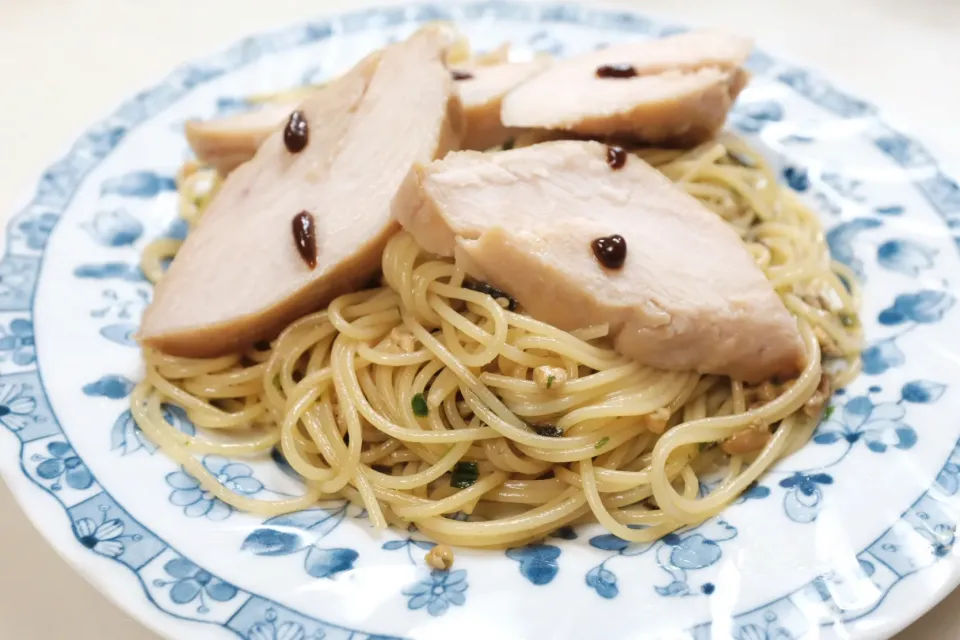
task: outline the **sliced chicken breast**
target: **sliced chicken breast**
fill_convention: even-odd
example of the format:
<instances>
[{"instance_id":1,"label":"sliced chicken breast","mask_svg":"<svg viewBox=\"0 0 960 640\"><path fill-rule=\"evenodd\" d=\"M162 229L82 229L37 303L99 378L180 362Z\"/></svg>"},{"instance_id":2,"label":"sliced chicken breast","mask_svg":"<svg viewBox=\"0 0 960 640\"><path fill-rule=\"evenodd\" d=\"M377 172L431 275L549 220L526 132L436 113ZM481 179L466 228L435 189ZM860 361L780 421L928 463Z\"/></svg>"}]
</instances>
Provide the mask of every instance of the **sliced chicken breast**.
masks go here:
<instances>
[{"instance_id":1,"label":"sliced chicken breast","mask_svg":"<svg viewBox=\"0 0 960 640\"><path fill-rule=\"evenodd\" d=\"M444 58L448 37L430 28L386 49L375 63L364 62L299 106L309 130L305 148L296 153L285 146L283 130L269 135L252 160L232 172L156 288L154 299L144 314L139 339L146 345L174 355L204 357L233 352L257 340L272 337L291 321L328 303L333 297L359 288L378 270L384 243L397 228L394 215L416 205L416 189L410 189L412 167L442 155L458 145L462 132L462 114ZM295 234L292 226L302 211L314 217L315 241ZM298 240L306 252L315 249L316 264L313 269L298 248Z\"/></svg>"},{"instance_id":2,"label":"sliced chicken breast","mask_svg":"<svg viewBox=\"0 0 960 640\"><path fill-rule=\"evenodd\" d=\"M454 77L459 79L456 83L466 120L466 131L460 148L482 150L498 146L517 135L521 130L504 127L500 119L501 101L508 92L549 65L549 59L539 58L528 62L496 64L461 63L454 71ZM266 138L279 129L302 100L286 100L266 103L252 111L204 121L187 122L186 131L188 143L200 162L213 166L222 175L226 175L251 158ZM365 60L363 64L376 64L373 60Z\"/></svg>"},{"instance_id":3,"label":"sliced chicken breast","mask_svg":"<svg viewBox=\"0 0 960 640\"><path fill-rule=\"evenodd\" d=\"M462 145L463 149L482 150L489 149L500 145L519 134L523 130L507 128L502 123L500 115L502 100L508 92L545 69L550 63L549 59L538 58L528 62L495 64L466 64L455 67L453 73L466 118L467 124L466 134Z\"/></svg>"},{"instance_id":4,"label":"sliced chicken breast","mask_svg":"<svg viewBox=\"0 0 960 640\"><path fill-rule=\"evenodd\" d=\"M661 368L728 375L749 382L796 374L805 360L798 326L735 232L725 222L640 159L632 156L617 170L608 163L608 147L596 142L558 141L497 153L460 152L419 169L422 203L399 218L403 225L426 250L455 258L467 273L509 293L534 317L568 330L608 322L616 350L645 364ZM594 240L617 234L626 241L626 257L620 269L601 265L592 248Z\"/></svg>"},{"instance_id":5,"label":"sliced chicken breast","mask_svg":"<svg viewBox=\"0 0 960 640\"><path fill-rule=\"evenodd\" d=\"M558 129L589 137L626 138L653 144L692 146L708 138L721 128L732 104L749 79L742 67L753 46L749 40L715 32L694 32L655 40L617 45L560 62L511 91L503 100L501 116L505 127Z\"/></svg>"},{"instance_id":6,"label":"sliced chicken breast","mask_svg":"<svg viewBox=\"0 0 960 640\"><path fill-rule=\"evenodd\" d=\"M292 112L297 108L299 102L282 101L264 104L252 111L204 121L188 121L185 126L186 139L200 163L214 167L221 175L226 176L239 166L253 157L263 142L283 125Z\"/></svg>"}]
</instances>

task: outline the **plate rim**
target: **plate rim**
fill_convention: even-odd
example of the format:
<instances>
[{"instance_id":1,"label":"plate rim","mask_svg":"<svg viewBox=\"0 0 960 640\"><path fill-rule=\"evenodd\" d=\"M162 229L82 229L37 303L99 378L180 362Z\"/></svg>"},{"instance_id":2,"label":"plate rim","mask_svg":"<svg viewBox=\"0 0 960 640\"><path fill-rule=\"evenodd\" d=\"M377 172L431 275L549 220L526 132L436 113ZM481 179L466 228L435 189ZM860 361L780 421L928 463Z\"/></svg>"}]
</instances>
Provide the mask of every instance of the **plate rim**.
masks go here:
<instances>
[{"instance_id":1,"label":"plate rim","mask_svg":"<svg viewBox=\"0 0 960 640\"><path fill-rule=\"evenodd\" d=\"M61 189L63 202L55 211L57 223L88 174L107 158L128 133L152 119L204 83L257 61L264 55L309 44L344 33L367 30L376 18L387 18L387 25L414 24L439 19L469 20L469 12L481 10L494 14L495 19L508 19L543 24L566 22L649 35L651 26L661 26L659 33L675 28L662 13L565 2L524 2L520 0L465 1L446 5L435 1L367 8L321 15L278 28L249 34L216 53L185 61L157 82L124 101L111 114L88 127L72 141L68 150L42 172L25 205L15 209L8 222L2 261L20 255L13 251L11 232L45 196L44 187ZM212 623L183 617L166 610L152 599L137 569L132 572L143 588L137 595L118 592L107 578L99 575L94 567L105 566L81 544L67 545L48 536L51 513L59 514L58 503L70 519L73 543L79 538L71 508L29 474L23 459L26 441L16 432L5 432L0 443L17 442L16 457L6 453L6 443L0 461L0 473L21 509L44 539L72 568L115 605L159 635L169 638L168 616L192 622ZM898 576L872 608L844 624L867 618L880 607L893 588L909 577L951 564L951 579L944 579L934 594L905 615L887 620L882 631L891 635L911 624L960 585L960 558L947 555L930 566ZM868 101L839 89L822 74L781 55L768 55L771 60L786 62L846 98L865 104L878 124L930 158L927 164L948 180L952 179L942 165L915 136L889 124L889 116ZM337 630L378 639L383 637L309 616L247 590L251 602L259 598L267 607L310 620L326 630ZM96 150L94 161L62 183L56 183L57 168L75 161L85 142ZM36 259L36 270L26 308L3 310L24 313L31 323L34 317L34 298L47 249L45 243ZM810 583L758 607L734 614L736 620L764 611L814 584ZM937 487L936 481L864 551L883 537ZM127 521L137 522L102 486L99 492L84 502L100 497L126 516ZM146 105L152 96L174 85L180 90L161 104ZM49 400L38 361L33 374L39 383L38 399ZM712 620L689 630L694 638L709 637ZM70 443L51 408L56 435ZM949 222L948 215L920 190L944 222ZM282 42L297 30L304 29L304 39L294 42ZM166 549L178 554L174 546L144 527ZM53 498L40 505L33 500L36 490ZM226 629L242 636L243 631L221 624ZM274 40L282 43L274 48L263 46ZM946 462L960 449L958 440Z\"/></svg>"}]
</instances>

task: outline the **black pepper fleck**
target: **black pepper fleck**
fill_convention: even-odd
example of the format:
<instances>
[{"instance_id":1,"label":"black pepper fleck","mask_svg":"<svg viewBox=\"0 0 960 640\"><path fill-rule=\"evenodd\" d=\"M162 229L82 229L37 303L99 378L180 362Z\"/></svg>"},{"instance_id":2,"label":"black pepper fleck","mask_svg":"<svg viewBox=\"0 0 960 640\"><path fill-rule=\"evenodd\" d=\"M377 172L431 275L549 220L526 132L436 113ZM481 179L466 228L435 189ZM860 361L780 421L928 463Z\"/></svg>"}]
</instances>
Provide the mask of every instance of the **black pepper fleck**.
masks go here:
<instances>
[{"instance_id":1,"label":"black pepper fleck","mask_svg":"<svg viewBox=\"0 0 960 640\"><path fill-rule=\"evenodd\" d=\"M513 311L517 310L518 304L516 300L503 291L486 283L467 281L462 284L463 288L491 296L508 310Z\"/></svg>"},{"instance_id":2,"label":"black pepper fleck","mask_svg":"<svg viewBox=\"0 0 960 640\"><path fill-rule=\"evenodd\" d=\"M617 170L621 168L626 164L627 158L627 154L624 149L618 146L607 146L607 163L612 169Z\"/></svg>"},{"instance_id":3,"label":"black pepper fleck","mask_svg":"<svg viewBox=\"0 0 960 640\"><path fill-rule=\"evenodd\" d=\"M542 425L532 425L532 428L537 435L548 437L563 437L563 432L558 426L547 424Z\"/></svg>"},{"instance_id":4,"label":"black pepper fleck","mask_svg":"<svg viewBox=\"0 0 960 640\"><path fill-rule=\"evenodd\" d=\"M315 268L317 264L317 249L314 217L308 211L302 211L294 217L292 223L292 228L294 239L298 252L304 261L311 270Z\"/></svg>"},{"instance_id":5,"label":"black pepper fleck","mask_svg":"<svg viewBox=\"0 0 960 640\"><path fill-rule=\"evenodd\" d=\"M594 255L601 265L609 269L618 269L622 267L625 261L627 252L627 247L625 239L617 234L614 235L598 238L593 241L591 245Z\"/></svg>"},{"instance_id":6,"label":"black pepper fleck","mask_svg":"<svg viewBox=\"0 0 960 640\"><path fill-rule=\"evenodd\" d=\"M632 65L625 63L618 63L599 66L596 70L596 77L606 79L622 79L631 78L637 76L637 71Z\"/></svg>"},{"instance_id":7,"label":"black pepper fleck","mask_svg":"<svg viewBox=\"0 0 960 640\"><path fill-rule=\"evenodd\" d=\"M304 115L301 111L297 110L291 113L285 128L283 137L285 146L290 153L299 153L307 146L309 135L309 127Z\"/></svg>"},{"instance_id":8,"label":"black pepper fleck","mask_svg":"<svg viewBox=\"0 0 960 640\"><path fill-rule=\"evenodd\" d=\"M473 74L469 72L457 70L451 70L451 75L454 81L460 81L469 80L474 78Z\"/></svg>"}]
</instances>

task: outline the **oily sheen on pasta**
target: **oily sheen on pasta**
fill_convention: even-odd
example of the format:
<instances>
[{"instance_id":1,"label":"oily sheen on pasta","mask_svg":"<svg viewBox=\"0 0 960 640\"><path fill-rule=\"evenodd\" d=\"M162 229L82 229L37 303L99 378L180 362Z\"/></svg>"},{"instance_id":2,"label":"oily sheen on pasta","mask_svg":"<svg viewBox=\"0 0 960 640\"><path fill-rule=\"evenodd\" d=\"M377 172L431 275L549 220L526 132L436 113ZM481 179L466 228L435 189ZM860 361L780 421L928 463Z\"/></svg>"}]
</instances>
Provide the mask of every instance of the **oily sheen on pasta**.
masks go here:
<instances>
[{"instance_id":1,"label":"oily sheen on pasta","mask_svg":"<svg viewBox=\"0 0 960 640\"><path fill-rule=\"evenodd\" d=\"M344 497L363 505L376 527L412 523L438 541L473 547L501 547L533 541L565 525L596 521L625 540L647 541L717 514L777 460L802 446L815 428L832 391L858 374L861 335L856 315L859 303L853 275L830 258L817 217L779 184L761 156L733 137L720 137L689 151L649 149L636 152L735 228L799 325L806 352L806 366L797 378L749 386L724 377L646 368L613 352L603 325L568 333L513 310L506 295L469 281L452 261L429 255L404 231L391 238L383 254L381 285L337 298L326 309L294 321L273 342L249 351L212 359L181 359L145 349L146 376L132 394L132 412L142 431L219 498L237 508L265 516L306 508L323 498ZM238 494L212 476L194 456L211 453L234 457L263 456L276 448L303 480L305 491L298 497L269 502ZM218 181L211 171L190 166L180 175L181 214L191 225L197 222ZM159 239L144 251L143 270L153 282L162 277L164 261L176 254L178 242ZM181 405L199 429L195 437L176 430L163 420L163 403ZM545 383L537 371L553 371Z\"/></svg>"}]
</instances>

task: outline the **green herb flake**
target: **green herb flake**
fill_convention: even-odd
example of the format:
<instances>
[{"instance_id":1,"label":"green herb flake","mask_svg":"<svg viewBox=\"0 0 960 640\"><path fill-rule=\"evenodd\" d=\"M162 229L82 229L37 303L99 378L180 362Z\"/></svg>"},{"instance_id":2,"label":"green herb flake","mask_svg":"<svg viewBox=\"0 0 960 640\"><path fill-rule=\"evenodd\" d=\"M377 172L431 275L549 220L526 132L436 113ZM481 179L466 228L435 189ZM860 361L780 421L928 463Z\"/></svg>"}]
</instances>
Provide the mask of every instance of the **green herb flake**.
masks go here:
<instances>
[{"instance_id":1,"label":"green herb flake","mask_svg":"<svg viewBox=\"0 0 960 640\"><path fill-rule=\"evenodd\" d=\"M833 413L836 407L832 406L828 406L824 412L822 418L823 421L829 420Z\"/></svg>"},{"instance_id":2,"label":"green herb flake","mask_svg":"<svg viewBox=\"0 0 960 640\"><path fill-rule=\"evenodd\" d=\"M846 327L854 327L858 325L858 320L856 315L844 312L839 314L839 318L842 324Z\"/></svg>"},{"instance_id":3,"label":"green herb flake","mask_svg":"<svg viewBox=\"0 0 960 640\"><path fill-rule=\"evenodd\" d=\"M610 442L610 438L608 437L603 437L603 438L599 440L595 446L595 449L600 449Z\"/></svg>"},{"instance_id":4,"label":"green herb flake","mask_svg":"<svg viewBox=\"0 0 960 640\"><path fill-rule=\"evenodd\" d=\"M428 416L429 410L425 397L422 393L418 393L413 396L411 404L414 414L419 417L424 417Z\"/></svg>"},{"instance_id":5,"label":"green herb flake","mask_svg":"<svg viewBox=\"0 0 960 640\"><path fill-rule=\"evenodd\" d=\"M464 489L473 485L479 479L479 467L477 462L459 462L454 465L450 483L453 488Z\"/></svg>"},{"instance_id":6,"label":"green herb flake","mask_svg":"<svg viewBox=\"0 0 960 640\"><path fill-rule=\"evenodd\" d=\"M550 389L555 380L555 376L553 375L549 375L547 379L546 389Z\"/></svg>"}]
</instances>

